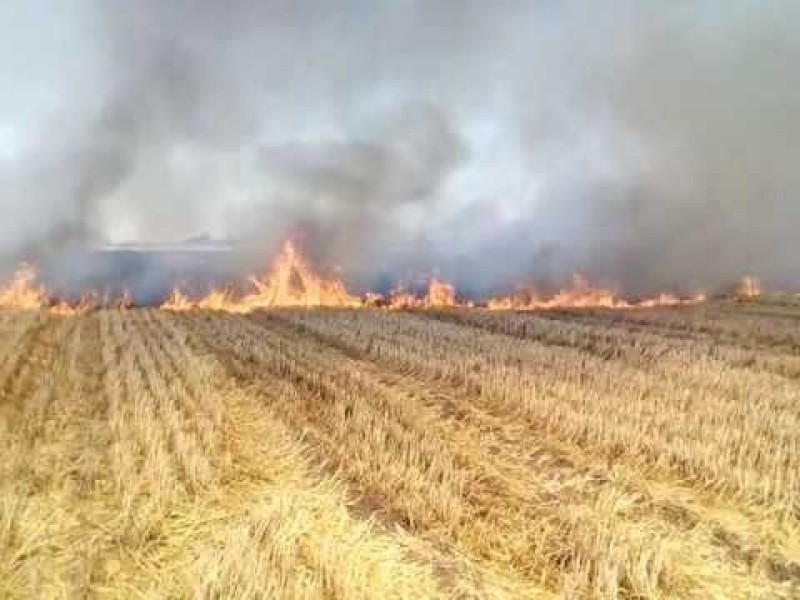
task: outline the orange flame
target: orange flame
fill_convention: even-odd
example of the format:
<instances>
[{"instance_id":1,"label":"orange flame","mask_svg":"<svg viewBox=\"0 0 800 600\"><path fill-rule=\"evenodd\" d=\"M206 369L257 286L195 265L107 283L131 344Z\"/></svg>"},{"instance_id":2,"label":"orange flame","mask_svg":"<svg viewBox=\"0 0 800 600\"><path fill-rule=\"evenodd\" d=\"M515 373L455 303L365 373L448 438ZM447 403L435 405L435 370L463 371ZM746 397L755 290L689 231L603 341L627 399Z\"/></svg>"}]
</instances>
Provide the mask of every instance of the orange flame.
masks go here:
<instances>
[{"instance_id":1,"label":"orange flame","mask_svg":"<svg viewBox=\"0 0 800 600\"><path fill-rule=\"evenodd\" d=\"M5 285L0 287L0 308L12 310L36 310L45 307L48 302L46 291L43 287L37 284L37 271L32 265L23 264L14 274L9 282Z\"/></svg>"},{"instance_id":2,"label":"orange flame","mask_svg":"<svg viewBox=\"0 0 800 600\"><path fill-rule=\"evenodd\" d=\"M706 300L706 296L702 294L689 298L680 298L671 294L661 294L652 298L648 298L637 301L631 301L620 298L610 289L594 286L583 277L575 274L571 287L562 290L549 298L542 298L535 291L528 289L519 294L488 300L487 307L491 310L538 310L572 308L604 308L615 309L650 308L696 304Z\"/></svg>"},{"instance_id":3,"label":"orange flame","mask_svg":"<svg viewBox=\"0 0 800 600\"><path fill-rule=\"evenodd\" d=\"M362 299L350 294L341 278L326 279L317 274L291 241L286 241L266 277L249 279L255 291L240 297L229 289L215 289L199 300L192 300L178 287L160 308L177 312L196 310L208 310L235 313L248 313L258 309L276 307L371 307L386 306L393 310L456 307L474 307L475 303L458 301L455 286L434 276L429 280L427 295L419 296L409 291L402 283L386 297L376 293L367 293ZM669 293L636 301L622 299L609 289L592 285L583 276L575 275L571 286L550 297L542 297L530 288L524 289L519 293L488 300L485 304L489 310L537 310L563 308L608 308L613 309L646 308L696 304L706 300L705 294L683 299Z\"/></svg>"},{"instance_id":4,"label":"orange flame","mask_svg":"<svg viewBox=\"0 0 800 600\"><path fill-rule=\"evenodd\" d=\"M65 301L61 301L49 308L49 310L52 314L66 317L83 315L93 310L98 306L92 296L87 296L82 298L75 304L71 304Z\"/></svg>"},{"instance_id":5,"label":"orange flame","mask_svg":"<svg viewBox=\"0 0 800 600\"><path fill-rule=\"evenodd\" d=\"M339 279L325 279L317 275L306 260L295 247L291 240L285 242L280 253L267 276L260 278L251 278L250 282L256 291L238 299L229 291L215 290L200 300L192 302L179 290L175 290L170 298L161 308L168 310L183 311L194 309L246 313L262 308L277 307L355 307L362 306L362 301L348 292L343 282Z\"/></svg>"},{"instance_id":6,"label":"orange flame","mask_svg":"<svg viewBox=\"0 0 800 600\"><path fill-rule=\"evenodd\" d=\"M76 302L53 299L45 287L37 282L38 276L36 269L32 265L22 264L6 285L0 284L0 310L48 310L51 314L59 316L75 316L83 314L95 309L99 306L97 294L91 294L83 296ZM126 291L122 296L111 301L106 298L102 305L120 308L129 308L133 305L130 293Z\"/></svg>"},{"instance_id":7,"label":"orange flame","mask_svg":"<svg viewBox=\"0 0 800 600\"><path fill-rule=\"evenodd\" d=\"M391 309L426 309L450 307L474 307L474 303L459 300L454 285L434 276L429 280L427 295L419 296L409 291L401 284L387 298L380 294L368 293L362 299L349 293L341 278L326 279L317 274L291 241L286 241L267 276L249 279L255 290L242 296L229 288L215 289L201 299L193 300L178 287L160 308L176 312L203 310L243 313L269 307L371 307L385 306ZM683 298L668 294L633 301L621 298L610 289L593 285L581 276L574 276L572 285L546 298L529 287L508 296L493 298L480 305L492 310L540 310L566 308L602 308L617 309L648 308L697 304L706 301L706 295ZM0 284L0 309L23 310L46 309L56 315L66 316L79 315L100 307L127 309L134 305L128 290L118 297L91 294L74 303L52 300L44 287L38 284L36 270L28 265L22 265L6 285ZM753 298L763 293L759 280L753 277L744 277L737 291L738 297Z\"/></svg>"},{"instance_id":8,"label":"orange flame","mask_svg":"<svg viewBox=\"0 0 800 600\"><path fill-rule=\"evenodd\" d=\"M451 284L440 280L435 277L430 280L428 295L426 299L426 304L431 307L449 307L456 306L456 296L455 287Z\"/></svg>"},{"instance_id":9,"label":"orange flame","mask_svg":"<svg viewBox=\"0 0 800 600\"><path fill-rule=\"evenodd\" d=\"M309 263L296 249L292 241L287 241L267 277L262 279L252 278L251 281L258 291L243 298L243 303L251 309L270 307L317 307L321 306L338 307L353 307L362 305L360 299L348 293L344 284L340 279L326 280L315 274Z\"/></svg>"},{"instance_id":10,"label":"orange flame","mask_svg":"<svg viewBox=\"0 0 800 600\"><path fill-rule=\"evenodd\" d=\"M390 294L389 303L389 308L399 310L405 309L422 307L423 301L414 294L408 291L404 283L400 283Z\"/></svg>"},{"instance_id":11,"label":"orange flame","mask_svg":"<svg viewBox=\"0 0 800 600\"><path fill-rule=\"evenodd\" d=\"M175 288L169 298L161 307L162 309L177 312L182 312L189 311L195 308L195 303L178 288Z\"/></svg>"},{"instance_id":12,"label":"orange flame","mask_svg":"<svg viewBox=\"0 0 800 600\"><path fill-rule=\"evenodd\" d=\"M439 308L460 306L456 298L456 290L453 285L434 276L430 279L427 293L424 297L420 297L408 291L403 283L401 284L391 293L389 301L389 308L397 310L419 308Z\"/></svg>"}]
</instances>

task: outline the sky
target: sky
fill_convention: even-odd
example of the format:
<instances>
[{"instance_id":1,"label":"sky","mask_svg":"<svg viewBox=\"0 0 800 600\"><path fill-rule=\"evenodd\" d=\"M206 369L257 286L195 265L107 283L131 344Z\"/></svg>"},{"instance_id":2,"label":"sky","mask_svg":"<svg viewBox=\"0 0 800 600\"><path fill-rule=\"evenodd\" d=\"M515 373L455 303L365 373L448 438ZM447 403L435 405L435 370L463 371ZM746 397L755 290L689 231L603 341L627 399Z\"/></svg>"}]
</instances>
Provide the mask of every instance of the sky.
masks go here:
<instances>
[{"instance_id":1,"label":"sky","mask_svg":"<svg viewBox=\"0 0 800 600\"><path fill-rule=\"evenodd\" d=\"M367 279L435 271L478 291L529 279L563 279L578 271L635 292L667 287L706 288L752 272L779 285L799 284L800 171L796 168L800 135L799 3L787 0L606 1L573 0L307 1L5 0L0 7L0 234L0 255L11 261L30 254L58 253L65 245L110 241L166 242L202 234L274 244L288 235L300 235L316 259Z\"/></svg>"}]
</instances>

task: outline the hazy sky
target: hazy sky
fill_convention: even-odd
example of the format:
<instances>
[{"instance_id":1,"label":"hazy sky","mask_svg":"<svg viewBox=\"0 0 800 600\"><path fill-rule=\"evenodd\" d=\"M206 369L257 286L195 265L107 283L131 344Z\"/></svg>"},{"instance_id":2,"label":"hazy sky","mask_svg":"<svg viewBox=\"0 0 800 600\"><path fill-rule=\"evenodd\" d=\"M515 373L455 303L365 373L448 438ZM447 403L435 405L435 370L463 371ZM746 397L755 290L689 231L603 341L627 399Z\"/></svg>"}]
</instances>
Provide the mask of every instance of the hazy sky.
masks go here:
<instances>
[{"instance_id":1,"label":"hazy sky","mask_svg":"<svg viewBox=\"0 0 800 600\"><path fill-rule=\"evenodd\" d=\"M436 269L480 288L530 276L562 276L576 270L640 289L677 283L714 283L752 271L774 281L799 282L800 171L797 167L800 132L800 2L785 0L606 1L309 1L5 0L0 7L0 249L4 253L80 239L167 241L203 233L271 242L301 229L318 253L347 269L378 274L393 270Z\"/></svg>"}]
</instances>

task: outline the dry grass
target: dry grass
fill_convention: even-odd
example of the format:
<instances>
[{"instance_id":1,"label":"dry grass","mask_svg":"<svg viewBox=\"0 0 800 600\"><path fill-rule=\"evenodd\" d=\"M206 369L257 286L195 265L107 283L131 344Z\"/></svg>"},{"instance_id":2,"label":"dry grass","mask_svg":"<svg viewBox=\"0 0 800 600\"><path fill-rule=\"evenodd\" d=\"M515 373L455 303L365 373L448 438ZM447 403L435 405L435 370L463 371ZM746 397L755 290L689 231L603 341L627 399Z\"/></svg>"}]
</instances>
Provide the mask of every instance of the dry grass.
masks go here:
<instances>
[{"instance_id":1,"label":"dry grass","mask_svg":"<svg viewBox=\"0 0 800 600\"><path fill-rule=\"evenodd\" d=\"M800 308L787 302L719 304L680 310L522 314L452 311L407 314L376 311L276 311L248 316L161 313L157 311L104 311L69 319L34 313L0 315L0 582L0 597L299 598L788 598L800 596Z\"/></svg>"}]
</instances>

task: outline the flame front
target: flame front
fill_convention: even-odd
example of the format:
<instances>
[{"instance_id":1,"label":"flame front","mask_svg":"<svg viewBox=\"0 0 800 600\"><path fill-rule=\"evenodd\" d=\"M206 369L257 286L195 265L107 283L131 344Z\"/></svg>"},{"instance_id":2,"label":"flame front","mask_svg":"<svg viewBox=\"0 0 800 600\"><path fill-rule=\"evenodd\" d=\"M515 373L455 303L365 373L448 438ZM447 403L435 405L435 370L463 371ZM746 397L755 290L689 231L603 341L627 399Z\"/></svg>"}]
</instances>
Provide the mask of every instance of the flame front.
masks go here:
<instances>
[{"instance_id":1,"label":"flame front","mask_svg":"<svg viewBox=\"0 0 800 600\"><path fill-rule=\"evenodd\" d=\"M242 296L227 290L216 289L200 300L192 300L177 287L161 309L179 312L194 310L211 310L235 313L248 313L258 309L278 307L348 307L387 307L394 310L412 310L455 307L474 307L476 303L459 300L455 286L435 276L429 280L427 293L422 296L410 292L402 282L386 297L381 294L369 292L362 298L352 295L340 278L326 279L318 275L292 242L287 240L266 277L249 279L255 291ZM614 309L647 308L696 304L706 300L704 294L685 299L667 293L636 301L631 301L618 297L611 289L595 286L577 274L570 286L549 297L541 296L530 287L522 288L519 293L490 299L481 305L491 310L539 310L563 308L603 308Z\"/></svg>"},{"instance_id":2,"label":"flame front","mask_svg":"<svg viewBox=\"0 0 800 600\"><path fill-rule=\"evenodd\" d=\"M93 293L85 295L76 301L70 302L52 297L44 285L39 284L37 270L29 264L23 264L6 284L0 284L0 310L18 310L22 311L45 310L56 316L75 316L87 313L101 306L105 307L123 309L130 308L133 304L130 294L127 290L120 297L112 298L106 297L102 302L98 301L98 295Z\"/></svg>"},{"instance_id":3,"label":"flame front","mask_svg":"<svg viewBox=\"0 0 800 600\"><path fill-rule=\"evenodd\" d=\"M457 305L455 288L452 284L442 281L434 277L431 279L427 299L427 305L433 307L451 307Z\"/></svg>"},{"instance_id":4,"label":"flame front","mask_svg":"<svg viewBox=\"0 0 800 600\"><path fill-rule=\"evenodd\" d=\"M204 298L193 302L180 291L176 289L170 298L161 308L168 310L183 311L195 309L213 310L237 313L248 313L258 309L276 307L355 307L362 306L362 301L348 292L342 279L325 279L314 272L310 265L296 248L293 242L290 240L285 242L276 260L266 277L249 279L255 291L238 299L232 292L222 290L214 290Z\"/></svg>"},{"instance_id":5,"label":"flame front","mask_svg":"<svg viewBox=\"0 0 800 600\"><path fill-rule=\"evenodd\" d=\"M195 308L195 304L189 297L184 294L180 288L175 288L169 298L161 307L162 309L177 312L182 312L189 311Z\"/></svg>"},{"instance_id":6,"label":"flame front","mask_svg":"<svg viewBox=\"0 0 800 600\"><path fill-rule=\"evenodd\" d=\"M37 283L37 273L35 268L24 263L14 274L9 282L0 288L0 308L10 310L35 310L43 308L49 303L45 289Z\"/></svg>"},{"instance_id":7,"label":"flame front","mask_svg":"<svg viewBox=\"0 0 800 600\"><path fill-rule=\"evenodd\" d=\"M293 242L286 241L268 276L262 279L254 278L250 279L257 291L245 297L242 302L249 310L271 307L353 307L362 305L360 298L350 295L341 279L324 279L315 273L308 262L297 250Z\"/></svg>"},{"instance_id":8,"label":"flame front","mask_svg":"<svg viewBox=\"0 0 800 600\"><path fill-rule=\"evenodd\" d=\"M80 299L77 303L71 304L65 301L60 301L49 308L50 312L55 315L68 317L71 316L78 316L89 312L97 308L97 303L92 296L88 296Z\"/></svg>"},{"instance_id":9,"label":"flame front","mask_svg":"<svg viewBox=\"0 0 800 600\"><path fill-rule=\"evenodd\" d=\"M252 291L243 294L230 287L215 289L200 299L193 299L177 287L160 308L176 312L204 310L238 313L249 313L256 310L277 307L297 307L301 308L330 307L352 308L363 307L384 307L397 310L418 310L453 307L464 308L475 307L475 303L460 299L454 285L435 276L430 278L426 295L414 294L401 284L387 296L367 292L362 298L351 294L340 277L326 278L318 274L292 241L286 241L266 276L249 278ZM570 286L548 296L541 295L531 286L521 287L517 293L491 298L477 305L492 310L535 310L585 308L627 309L664 307L696 304L707 300L703 294L687 298L665 293L649 298L633 300L620 297L611 289L592 284L582 276L576 275ZM38 284L36 269L23 264L6 284L0 284L0 309L15 310L49 310L52 314L64 316L79 315L99 307L126 309L133 305L131 294L126 291L122 296L113 298L107 295L90 294L75 302L58 301L50 296L44 286ZM756 298L763 292L758 278L749 276L742 279L735 293L739 298Z\"/></svg>"},{"instance_id":10,"label":"flame front","mask_svg":"<svg viewBox=\"0 0 800 600\"><path fill-rule=\"evenodd\" d=\"M671 294L663 293L657 296L636 301L631 301L618 297L613 290L593 285L580 275L574 275L571 287L562 290L548 298L539 296L532 288L523 289L519 294L490 299L486 306L491 310L536 310L582 308L597 308L620 309L664 307L695 304L703 302L707 297L702 293L689 298L680 298Z\"/></svg>"},{"instance_id":11,"label":"flame front","mask_svg":"<svg viewBox=\"0 0 800 600\"><path fill-rule=\"evenodd\" d=\"M432 277L429 282L427 294L422 298L408 291L403 284L399 285L391 294L389 300L389 308L397 310L419 308L435 308L454 307L460 305L456 297L456 290L453 285L436 277Z\"/></svg>"}]
</instances>

